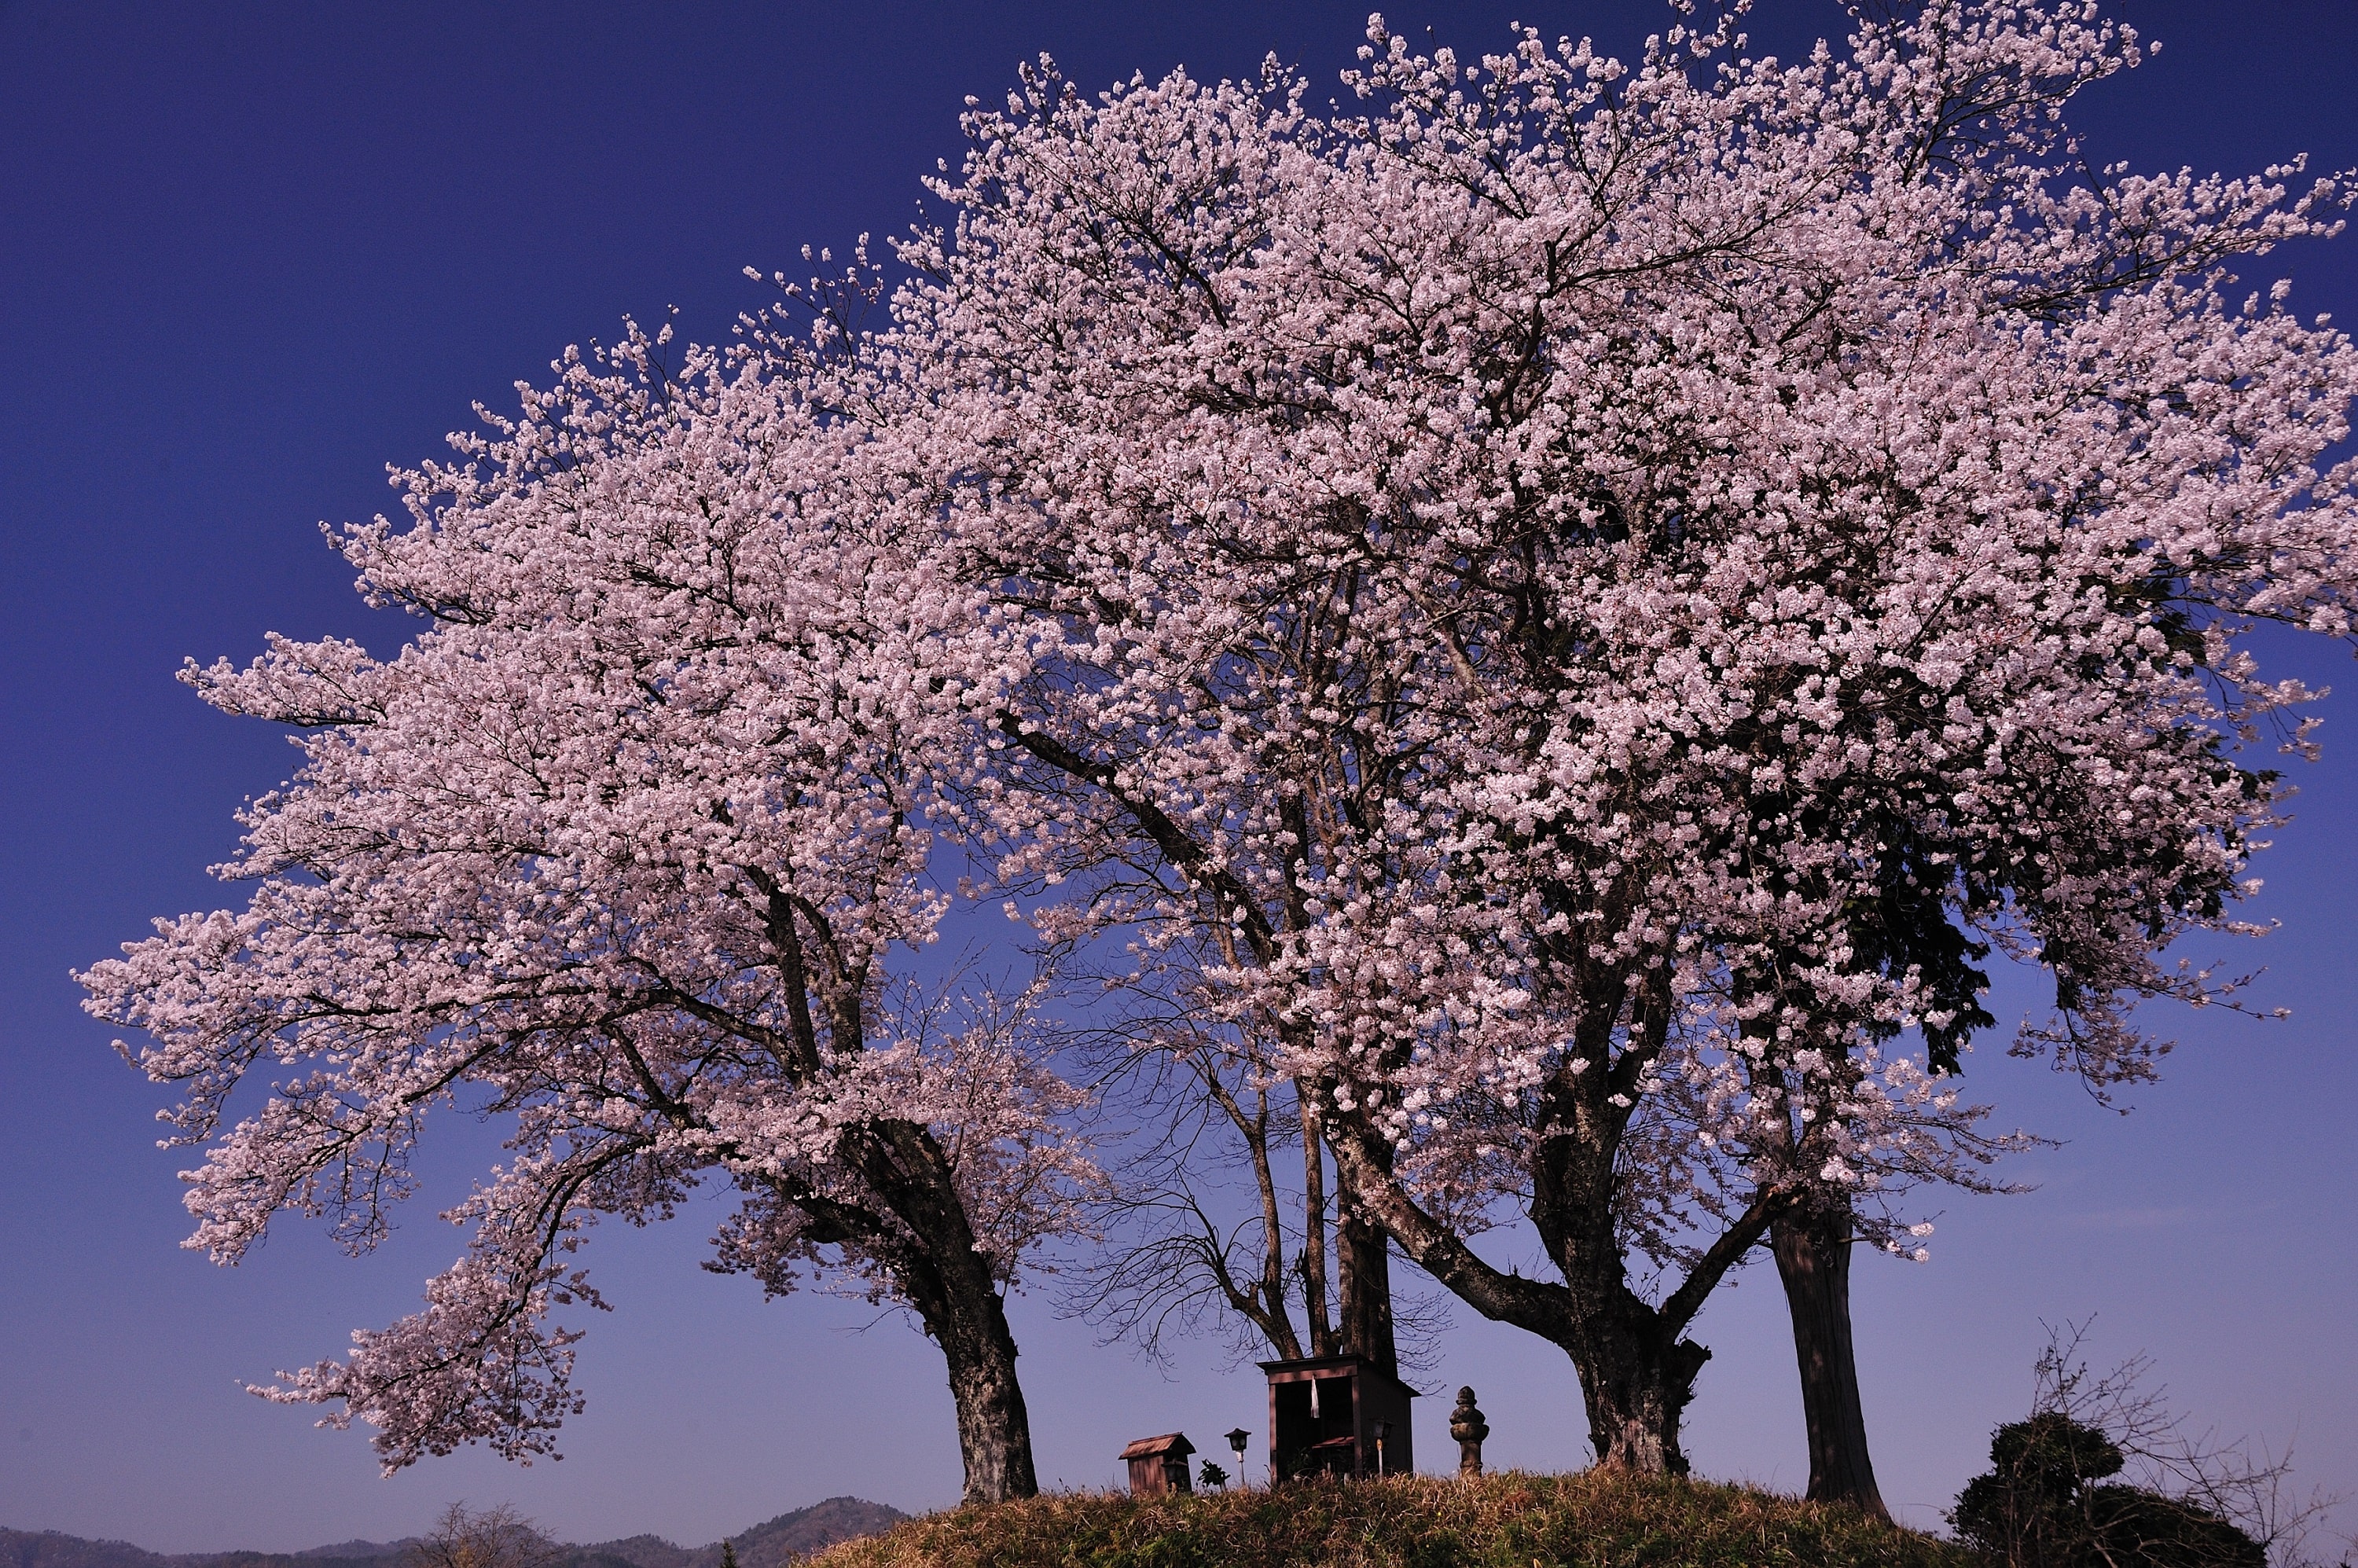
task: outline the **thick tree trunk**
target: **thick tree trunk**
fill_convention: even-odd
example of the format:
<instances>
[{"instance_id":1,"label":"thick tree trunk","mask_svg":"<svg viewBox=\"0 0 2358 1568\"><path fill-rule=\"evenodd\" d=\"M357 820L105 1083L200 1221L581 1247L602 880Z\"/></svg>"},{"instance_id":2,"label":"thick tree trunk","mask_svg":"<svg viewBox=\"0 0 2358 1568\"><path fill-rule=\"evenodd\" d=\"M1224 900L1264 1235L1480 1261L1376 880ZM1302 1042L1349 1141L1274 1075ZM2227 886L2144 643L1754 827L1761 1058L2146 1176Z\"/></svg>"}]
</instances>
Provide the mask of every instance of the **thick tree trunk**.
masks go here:
<instances>
[{"instance_id":1,"label":"thick tree trunk","mask_svg":"<svg viewBox=\"0 0 2358 1568\"><path fill-rule=\"evenodd\" d=\"M1619 1180L1616 1158L1632 1095L1616 1088L1643 1053L1633 1050L1613 1073L1564 1073L1551 1085L1551 1108L1575 1135L1540 1141L1532 1152L1531 1216L1549 1255L1564 1277L1563 1309L1552 1338L1568 1352L1579 1372L1597 1463L1643 1475L1685 1475L1690 1466L1679 1443L1682 1419L1709 1351L1682 1336L1728 1255L1724 1245L1696 1266L1696 1276L1657 1306L1631 1289L1623 1243L1615 1223ZM1649 1008L1659 981L1634 1000L1629 1038L1657 1032L1668 1011ZM1593 1024L1582 1049L1596 1061L1607 1051L1600 1025Z\"/></svg>"},{"instance_id":2,"label":"thick tree trunk","mask_svg":"<svg viewBox=\"0 0 2358 1568\"><path fill-rule=\"evenodd\" d=\"M1846 1502L1877 1518L1888 1519L1872 1469L1855 1360L1848 1289L1851 1214L1847 1202L1833 1202L1796 1210L1772 1222L1769 1239L1788 1303L1797 1354L1810 1453L1809 1499Z\"/></svg>"},{"instance_id":3,"label":"thick tree trunk","mask_svg":"<svg viewBox=\"0 0 2358 1568\"><path fill-rule=\"evenodd\" d=\"M1599 1465L1645 1475L1686 1476L1691 1466L1680 1445L1681 1422L1710 1350L1665 1329L1658 1312L1617 1285L1612 1288L1627 1301L1595 1311L1569 1313L1557 1338L1573 1360L1579 1374L1594 1450Z\"/></svg>"},{"instance_id":4,"label":"thick tree trunk","mask_svg":"<svg viewBox=\"0 0 2358 1568\"><path fill-rule=\"evenodd\" d=\"M1689 1466L1679 1443L1681 1419L1709 1352L1682 1335L1715 1282L1767 1232L1768 1207L1764 1197L1713 1242L1692 1273L1658 1308L1628 1289L1619 1249L1611 1233L1610 1205L1601 1200L1572 1205L1584 1179L1604 1192L1603 1179L1570 1152L1541 1168L1548 1201L1535 1206L1535 1218L1565 1280L1560 1284L1499 1270L1477 1256L1451 1225L1422 1209L1390 1175L1387 1143L1360 1116L1330 1117L1329 1136L1344 1189L1357 1212L1386 1231L1434 1280L1487 1317L1523 1328L1564 1349L1579 1376L1595 1452L1601 1464L1641 1474L1683 1475Z\"/></svg>"},{"instance_id":5,"label":"thick tree trunk","mask_svg":"<svg viewBox=\"0 0 2358 1568\"><path fill-rule=\"evenodd\" d=\"M811 1217L810 1239L859 1244L871 1249L946 1356L965 1472L964 1505L1035 1497L1038 1489L1026 1408L1016 1370L1017 1349L990 1260L979 1245L947 1157L925 1126L914 1122L879 1119L846 1132L839 1152L859 1168L873 1198L856 1203L823 1198L798 1188L781 1191ZM795 919L797 913L823 934L827 928L817 909L792 902L768 875L749 870L749 877L769 895L768 934L777 955L789 1006L796 1066L806 1075L820 1070L812 995L824 1004L831 1048L855 1054L863 1043L866 970L828 968L813 976ZM880 1207L906 1228L902 1238L873 1211ZM830 936L822 952L838 952Z\"/></svg>"},{"instance_id":6,"label":"thick tree trunk","mask_svg":"<svg viewBox=\"0 0 2358 1568\"><path fill-rule=\"evenodd\" d=\"M998 1284L957 1191L946 1158L927 1130L911 1123L874 1123L860 1164L870 1185L913 1234L914 1244L900 1249L892 1265L897 1284L945 1355L956 1409L965 1479L962 1505L976 1505L1036 1496L1038 1487L1025 1402L1016 1371L1017 1350Z\"/></svg>"},{"instance_id":7,"label":"thick tree trunk","mask_svg":"<svg viewBox=\"0 0 2358 1568\"><path fill-rule=\"evenodd\" d=\"M955 1403L965 1478L961 1503L968 1506L1036 1496L1038 1489L1025 1402L1016 1373L1017 1349L998 1293L994 1290L975 1305L949 1333L936 1332L946 1355Z\"/></svg>"}]
</instances>

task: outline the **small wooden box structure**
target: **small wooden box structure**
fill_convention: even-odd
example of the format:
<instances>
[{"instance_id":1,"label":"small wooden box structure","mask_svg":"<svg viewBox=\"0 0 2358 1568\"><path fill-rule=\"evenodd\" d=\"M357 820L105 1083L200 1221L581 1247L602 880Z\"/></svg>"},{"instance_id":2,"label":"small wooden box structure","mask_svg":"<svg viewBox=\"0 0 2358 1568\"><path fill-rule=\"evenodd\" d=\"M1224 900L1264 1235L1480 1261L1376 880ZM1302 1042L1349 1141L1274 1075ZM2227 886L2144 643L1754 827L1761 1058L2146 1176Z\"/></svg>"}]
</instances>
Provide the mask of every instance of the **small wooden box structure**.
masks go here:
<instances>
[{"instance_id":1,"label":"small wooden box structure","mask_svg":"<svg viewBox=\"0 0 2358 1568\"><path fill-rule=\"evenodd\" d=\"M1414 1472L1410 1404L1416 1392L1395 1377L1357 1355L1342 1355L1259 1363L1268 1379L1270 1403L1270 1448L1272 1483L1321 1474L1354 1478Z\"/></svg>"},{"instance_id":2,"label":"small wooden box structure","mask_svg":"<svg viewBox=\"0 0 2358 1568\"><path fill-rule=\"evenodd\" d=\"M1127 1464L1131 1496L1140 1498L1192 1492L1187 1459L1195 1450L1183 1433L1175 1433L1132 1441L1120 1455Z\"/></svg>"}]
</instances>

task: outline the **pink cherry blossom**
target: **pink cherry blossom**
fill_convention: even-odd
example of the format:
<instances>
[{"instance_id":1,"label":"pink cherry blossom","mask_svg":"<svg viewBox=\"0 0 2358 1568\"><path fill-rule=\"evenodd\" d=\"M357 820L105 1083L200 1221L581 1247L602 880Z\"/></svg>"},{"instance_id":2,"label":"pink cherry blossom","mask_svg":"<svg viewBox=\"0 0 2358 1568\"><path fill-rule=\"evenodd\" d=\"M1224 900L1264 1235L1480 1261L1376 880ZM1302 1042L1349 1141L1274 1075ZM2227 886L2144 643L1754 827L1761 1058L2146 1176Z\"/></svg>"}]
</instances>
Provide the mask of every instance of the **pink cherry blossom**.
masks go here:
<instances>
[{"instance_id":1,"label":"pink cherry blossom","mask_svg":"<svg viewBox=\"0 0 2358 1568\"><path fill-rule=\"evenodd\" d=\"M2277 818L2277 784L2249 754L2308 693L2261 673L2246 634L2263 622L2348 636L2355 470L2327 456L2346 436L2358 354L2275 291L2237 298L2230 260L2338 230L2351 184L2288 166L2244 180L2085 169L2062 114L2071 97L2140 58L2134 33L2069 4L1931 4L1797 62L1750 54L1735 27L1672 27L1631 68L1534 35L1474 64L1370 27L1353 111L1321 116L1274 67L1258 86L1135 81L1092 101L1043 70L1002 110L973 113L967 166L935 187L955 223L903 246L916 274L876 352L909 410L882 438L936 489L962 578L992 594L998 649L1036 661L984 719L974 776L992 801L1003 878L1038 892L1041 933L1071 943L1123 934L1141 966L1192 974L1201 1016L1279 1047L1271 1070L1316 1099L1347 1194L1427 1271L1478 1310L1562 1344L1580 1368L1601 1458L1678 1469L1677 1417L1705 1353L1680 1336L1714 1282L1785 1215L1832 1202L1898 1249L1911 1183L1966 1182L2008 1147L1953 1082L1993 947L2050 971L2057 1006L2016 1043L2101 1087L2149 1075L2158 1046L2130 1016L2142 999L2221 1000L2231 988L2159 956L2195 931L2237 932L2250 851ZM1560 1278L1510 1274L1467 1245L1498 1203L1521 1208ZM1636 1292L1632 1247L1672 1270L1658 1298Z\"/></svg>"},{"instance_id":2,"label":"pink cherry blossom","mask_svg":"<svg viewBox=\"0 0 2358 1568\"><path fill-rule=\"evenodd\" d=\"M207 1146L188 1194L196 1246L233 1263L283 1209L321 1217L355 1249L379 1239L428 1114L465 1108L510 1118L512 1158L447 1218L472 1227L468 1253L429 1285L426 1310L266 1391L370 1422L388 1469L480 1439L514 1458L547 1454L559 1420L579 1408L560 1308L600 1305L576 1256L595 1217L666 1218L701 1181L724 1180L744 1195L715 1260L784 1292L808 1269L912 1311L948 1357L972 1498L1028 1494L1036 1485L1001 1293L1036 1242L1074 1225L1095 1173L1064 1121L1081 1101L1042 1055L1037 986L1003 998L970 982L926 991L915 963L947 905L928 871L935 800L962 758L966 719L941 666L938 624L970 617L972 599L903 542L894 514L841 475L856 448L781 367L699 352L669 375L636 333L602 362L569 355L556 384L448 466L402 475L410 518L344 536L365 592L430 616L432 628L384 662L347 643L274 643L251 668L190 666L185 678L219 708L304 728L301 772L245 813L245 851L222 872L254 886L244 911L183 917L85 975L93 1011L146 1033L137 1063L183 1091L171 1141ZM252 1071L274 1075L267 1102L224 1130L232 1096Z\"/></svg>"},{"instance_id":3,"label":"pink cherry blossom","mask_svg":"<svg viewBox=\"0 0 2358 1568\"><path fill-rule=\"evenodd\" d=\"M426 1109L464 1098L516 1117L515 1157L463 1211L477 1242L415 1319L284 1385L378 1423L392 1463L478 1436L531 1454L570 1404L559 1296L593 1302L571 1259L589 1217L660 1216L706 1171L746 1190L718 1260L782 1289L820 1258L914 1307L949 1357L975 1497L1029 1487L999 1288L1096 1177L1055 1125L1070 1108L1028 1002L905 991L949 902L936 863L1020 913L1026 943L1182 1007L1132 1021L1140 1048L1233 1049L1232 1082L1297 1097L1352 1208L1463 1301L1566 1350L1606 1463L1678 1471L1680 1417L1707 1352L1683 1336L1712 1288L1774 1229L1813 1215L1914 1254L1917 1184L1985 1185L2010 1147L1957 1085L1993 952L2047 969L2055 1006L2014 1043L2104 1089L2156 1070L2141 1001L2233 1001L2233 984L2163 957L2186 936L2240 933L2252 854L2281 813L2268 747L2308 752L2304 687L2263 672L2250 633L2265 623L2350 638L2358 466L2344 459L2358 351L2231 268L2340 227L2353 184L2290 163L2247 179L2086 168L2065 116L2073 95L2137 63L2141 43L2087 0L1936 0L1790 61L1684 9L1632 66L1528 31L1479 61L1415 51L1375 19L1346 104L1324 113L1274 64L1256 84L1135 80L1091 100L1043 63L1001 109L973 108L964 168L933 182L944 222L899 243L910 280L887 297L866 263L786 294L817 330L752 321L738 349L658 372L659 337L582 359L451 466L406 475L411 515L343 536L367 592L432 622L397 657L280 642L252 669L190 670L216 705L309 728L302 773L247 814L247 909L184 919L89 974L93 1010L150 1035L141 1064L184 1088L199 1244L232 1259L285 1206L371 1241ZM1553 1278L1498 1269L1471 1241L1506 1214L1533 1225ZM228 1096L263 1058L289 1075L263 1110L220 1132Z\"/></svg>"}]
</instances>

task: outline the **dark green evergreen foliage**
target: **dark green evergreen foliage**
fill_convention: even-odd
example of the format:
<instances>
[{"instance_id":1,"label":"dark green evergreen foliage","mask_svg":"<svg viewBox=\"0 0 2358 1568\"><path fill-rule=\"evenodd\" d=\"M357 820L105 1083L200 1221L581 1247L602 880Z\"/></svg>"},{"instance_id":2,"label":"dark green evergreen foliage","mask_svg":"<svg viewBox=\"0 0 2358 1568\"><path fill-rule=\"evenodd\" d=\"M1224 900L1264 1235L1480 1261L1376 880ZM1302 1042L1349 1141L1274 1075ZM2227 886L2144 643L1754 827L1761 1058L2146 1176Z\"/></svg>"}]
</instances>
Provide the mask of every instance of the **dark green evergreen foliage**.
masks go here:
<instances>
[{"instance_id":1,"label":"dark green evergreen foliage","mask_svg":"<svg viewBox=\"0 0 2358 1568\"><path fill-rule=\"evenodd\" d=\"M2223 1568L2265 1568L2267 1555L2261 1544L2228 1519L2187 1502L2147 1490L2118 1485L2092 1488L2087 1497L2087 1512L2095 1537L2113 1563L2147 1563L2161 1565L2220 1565Z\"/></svg>"},{"instance_id":2,"label":"dark green evergreen foliage","mask_svg":"<svg viewBox=\"0 0 2358 1568\"><path fill-rule=\"evenodd\" d=\"M1229 1477L1224 1467L1207 1460L1201 1465L1200 1482L1203 1487L1215 1489L1225 1488Z\"/></svg>"},{"instance_id":3,"label":"dark green evergreen foliage","mask_svg":"<svg viewBox=\"0 0 2358 1568\"><path fill-rule=\"evenodd\" d=\"M2121 1473L2125 1460L2121 1449L2103 1432L2059 1412L2046 1411L1996 1429L1991 1449L1994 1470L1967 1483L1950 1518L1962 1542L2008 1568L2266 1568L2266 1550L2234 1524L2194 1504L2123 1484L2092 1485Z\"/></svg>"}]
</instances>

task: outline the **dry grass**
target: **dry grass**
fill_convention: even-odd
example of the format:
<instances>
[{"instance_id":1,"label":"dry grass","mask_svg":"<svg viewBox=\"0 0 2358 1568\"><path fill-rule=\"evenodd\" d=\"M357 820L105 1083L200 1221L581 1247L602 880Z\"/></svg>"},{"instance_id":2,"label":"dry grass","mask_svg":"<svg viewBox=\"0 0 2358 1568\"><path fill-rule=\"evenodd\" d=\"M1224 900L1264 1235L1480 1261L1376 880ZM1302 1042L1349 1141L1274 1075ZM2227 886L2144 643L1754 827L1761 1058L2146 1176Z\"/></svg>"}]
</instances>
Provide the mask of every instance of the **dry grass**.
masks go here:
<instances>
[{"instance_id":1,"label":"dry grass","mask_svg":"<svg viewBox=\"0 0 2358 1568\"><path fill-rule=\"evenodd\" d=\"M1979 1559L1933 1537L1874 1523L1852 1510L1730 1486L1635 1478L1590 1471L1559 1477L1505 1473L1471 1483L1423 1476L1348 1485L1322 1483L1141 1502L1108 1494L1067 1494L914 1519L882 1535L837 1546L811 1560L812 1568L1639 1568L1642 1565L1825 1565L1833 1568L1971 1568Z\"/></svg>"}]
</instances>

